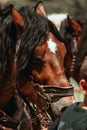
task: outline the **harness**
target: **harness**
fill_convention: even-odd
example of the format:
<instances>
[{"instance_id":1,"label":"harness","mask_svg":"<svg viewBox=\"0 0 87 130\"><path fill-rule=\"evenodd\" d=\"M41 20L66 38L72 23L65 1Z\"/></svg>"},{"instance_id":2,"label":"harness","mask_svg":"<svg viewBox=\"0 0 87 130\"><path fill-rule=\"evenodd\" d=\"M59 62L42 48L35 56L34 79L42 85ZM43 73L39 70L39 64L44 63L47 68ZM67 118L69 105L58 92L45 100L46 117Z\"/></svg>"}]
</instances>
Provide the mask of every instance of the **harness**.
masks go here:
<instances>
[{"instance_id":1,"label":"harness","mask_svg":"<svg viewBox=\"0 0 87 130\"><path fill-rule=\"evenodd\" d=\"M54 119L53 118L54 118L53 116L53 114L51 118L51 115L49 113L49 108L51 113L51 114L53 113L51 109L50 110L51 104L52 103L53 103L61 99L62 97L71 96L73 95L73 86L67 87L68 88L63 88L56 86L48 86L36 84L34 84L35 88L37 88L37 89L36 93L38 94L39 102L39 106L36 104L38 103L34 104L31 102L30 103L26 96L23 92L24 91L19 91L20 94L25 102L28 106L30 110L33 115L32 120L31 118L32 123L38 123L38 119L40 122L41 129L46 128L51 124ZM42 108L38 107L40 106L41 103L43 107Z\"/></svg>"}]
</instances>

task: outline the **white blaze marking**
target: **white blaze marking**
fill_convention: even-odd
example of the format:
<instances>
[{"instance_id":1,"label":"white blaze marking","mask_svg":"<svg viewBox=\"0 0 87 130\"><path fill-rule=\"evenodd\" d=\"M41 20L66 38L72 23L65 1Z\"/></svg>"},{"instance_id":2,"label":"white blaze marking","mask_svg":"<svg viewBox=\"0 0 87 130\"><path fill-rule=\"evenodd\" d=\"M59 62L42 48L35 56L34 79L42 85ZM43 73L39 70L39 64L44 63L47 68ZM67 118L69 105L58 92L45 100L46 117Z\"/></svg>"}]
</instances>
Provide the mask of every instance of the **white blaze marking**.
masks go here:
<instances>
[{"instance_id":1,"label":"white blaze marking","mask_svg":"<svg viewBox=\"0 0 87 130\"><path fill-rule=\"evenodd\" d=\"M51 40L53 39L49 39L47 42L48 44L48 48L49 48L51 52L55 53L56 49L57 51L56 43Z\"/></svg>"}]
</instances>

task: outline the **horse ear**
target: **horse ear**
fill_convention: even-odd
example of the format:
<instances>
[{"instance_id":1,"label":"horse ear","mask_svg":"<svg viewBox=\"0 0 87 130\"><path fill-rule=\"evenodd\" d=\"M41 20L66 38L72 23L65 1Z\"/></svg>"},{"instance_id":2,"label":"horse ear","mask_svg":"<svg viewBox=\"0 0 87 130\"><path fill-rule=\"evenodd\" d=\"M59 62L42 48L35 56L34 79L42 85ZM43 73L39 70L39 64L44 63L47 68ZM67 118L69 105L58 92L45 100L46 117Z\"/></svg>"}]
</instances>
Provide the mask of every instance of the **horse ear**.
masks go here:
<instances>
[{"instance_id":1,"label":"horse ear","mask_svg":"<svg viewBox=\"0 0 87 130\"><path fill-rule=\"evenodd\" d=\"M34 13L35 12L45 17L47 17L46 9L45 8L42 1L40 1L35 5L34 9Z\"/></svg>"},{"instance_id":2,"label":"horse ear","mask_svg":"<svg viewBox=\"0 0 87 130\"><path fill-rule=\"evenodd\" d=\"M69 23L72 28L72 29L77 30L81 30L81 25L79 23L72 19L71 20L68 14L67 19L68 23Z\"/></svg>"},{"instance_id":3,"label":"horse ear","mask_svg":"<svg viewBox=\"0 0 87 130\"><path fill-rule=\"evenodd\" d=\"M23 31L25 23L24 24L24 19L22 15L15 9L14 10L14 6L12 5L10 5L12 17L13 17L14 24L16 25L17 29L20 29L20 31Z\"/></svg>"},{"instance_id":4,"label":"horse ear","mask_svg":"<svg viewBox=\"0 0 87 130\"><path fill-rule=\"evenodd\" d=\"M73 23L68 14L67 16L67 20L70 25L74 24Z\"/></svg>"}]
</instances>

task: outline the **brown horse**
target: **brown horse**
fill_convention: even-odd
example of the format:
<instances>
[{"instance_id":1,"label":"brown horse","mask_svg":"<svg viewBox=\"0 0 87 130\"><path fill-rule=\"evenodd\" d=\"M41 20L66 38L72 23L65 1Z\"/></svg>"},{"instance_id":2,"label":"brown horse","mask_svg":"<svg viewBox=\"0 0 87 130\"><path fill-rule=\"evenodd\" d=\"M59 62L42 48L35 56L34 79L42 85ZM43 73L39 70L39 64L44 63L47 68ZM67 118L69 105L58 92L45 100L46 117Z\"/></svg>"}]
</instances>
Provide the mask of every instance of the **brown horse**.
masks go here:
<instances>
[{"instance_id":1,"label":"brown horse","mask_svg":"<svg viewBox=\"0 0 87 130\"><path fill-rule=\"evenodd\" d=\"M43 19L43 20L37 23L37 19L34 18L35 21L32 22L33 26L35 25L34 32L36 35L35 30L36 32L35 28L38 27L38 29L40 29L37 37L39 38L40 36L39 37L40 32L41 34L43 33L41 27L41 26L45 28L44 29L46 28L46 32L44 32L44 34L43 38L41 37L40 41L37 43L35 40L37 40L35 35L35 38L34 43L34 47L32 47L33 45L31 36L27 41L28 43L25 43L30 47L28 51L24 43L21 45L19 50L18 53L18 71L20 72L18 75L18 77L20 77L19 81L20 81L22 81L25 77L28 81L24 80L26 81L23 87L23 83L22 85L21 92L22 92L27 96L28 100L34 102L39 108L43 108L43 111L46 111L49 101L47 104L46 101L42 102L41 97L39 94L41 92L43 96L43 90L46 95L45 96L46 99L48 96L48 100L50 100L51 104L52 107L60 98L62 100L58 102L63 104L58 108L56 109L57 113L55 112L58 116L60 110L70 104L75 100L74 96L70 96L72 95L72 88L66 77L64 72L64 68L63 64L64 62L64 58L66 51L64 44L60 41L59 40L61 39L57 30L55 26L46 18L39 14L41 11L42 14L42 10L44 12L43 8L42 7L37 5L35 9L37 10L37 6L38 8L38 14L37 12L35 13L36 17ZM29 51L28 58L29 61L27 61L27 56L24 55L24 60L22 55L22 58L21 56L23 52L24 54L27 50L27 52ZM17 15L13 9L13 18L16 24L16 19L14 16L18 15L18 13ZM35 93L35 91L34 87L38 86L39 83L39 89L37 89L37 93ZM19 89L20 87L20 82L18 83ZM24 77L23 78L24 72L26 76ZM22 14L21 10L20 13L24 16L26 16ZM31 50L31 46L33 49L34 50ZM31 18L33 21L33 16ZM46 24L44 23L41 22L46 22ZM42 113L43 116L43 112L40 110ZM39 119L42 121L42 118ZM29 41L30 40L31 43L29 43ZM30 90L30 86L31 84L31 88ZM40 12L39 13L39 10L40 8ZM33 39L34 37L34 35L33 34ZM40 2L39 5L41 5ZM29 17L28 15L27 19ZM27 77L29 78L27 79L26 77ZM44 125L49 125L47 124L46 124ZM31 45L31 44L32 42L32 46ZM33 32L33 28L32 29ZM63 49L63 53L62 51ZM40 92L39 90L40 88ZM69 89L69 93L68 91Z\"/></svg>"},{"instance_id":2,"label":"brown horse","mask_svg":"<svg viewBox=\"0 0 87 130\"><path fill-rule=\"evenodd\" d=\"M17 29L16 24L14 24L12 18L10 14L11 14L10 8L9 6L5 8L7 9L0 10L0 27L1 25L0 32L0 128L3 129L10 129L8 128L16 129L20 125L20 121L23 121L21 117L23 112L24 106L24 104L17 91L16 87L15 70L16 66L15 62L16 50L17 47L16 46L17 39L20 34L19 35L18 28ZM22 25L20 25L20 28L22 28ZM11 99L12 101L14 103L11 103ZM12 116L9 116L10 114ZM10 107L9 105L10 103ZM9 112L9 115L8 114Z\"/></svg>"},{"instance_id":3,"label":"brown horse","mask_svg":"<svg viewBox=\"0 0 87 130\"><path fill-rule=\"evenodd\" d=\"M47 36L44 42L42 42L42 44L36 47L34 51L34 60L33 57L30 66L31 69L29 69L33 78L32 79L34 83L39 83L41 85L46 85L45 89L47 88L48 90L43 90L49 93L51 92L51 94L50 94L52 102L55 102L55 103L52 103L52 107L53 106L56 104L55 100L57 101L57 97L60 98L61 96L65 97L66 94L59 94L61 93L59 89L65 88L69 88L70 83L68 82L64 73L64 65L63 67L64 62L64 58L66 50L65 47L62 42L58 40L58 38L61 39L59 36L59 34L55 26L47 19L45 10L41 1L40 2L39 1L35 7L35 10L34 10L37 15L41 17L43 16L45 17L44 19L48 21L50 29L50 31ZM66 98L62 98L61 97L61 101L58 103L62 102L62 105L58 106L58 107L55 113L58 114L60 113L58 113L62 107L63 103L65 104L69 104L69 102L75 101L72 96L68 97L66 95ZM55 94L53 97L52 92L53 94L55 90L57 93L55 91ZM54 29L56 29L56 35L54 32ZM63 52L60 51L64 50L63 51ZM52 33L53 31L53 34L50 33ZM58 47L57 45L58 43ZM60 59L59 57L60 55ZM54 98L55 96L56 98ZM58 87L59 86L61 87ZM68 103L65 103L66 102Z\"/></svg>"},{"instance_id":4,"label":"brown horse","mask_svg":"<svg viewBox=\"0 0 87 130\"><path fill-rule=\"evenodd\" d=\"M68 15L67 19L66 19L63 21L62 21L60 29L60 34L63 39L64 42L67 50L67 53L65 59L65 72L68 78L71 76L78 82L79 80L79 72L80 68L78 60L81 54L79 54L80 51L82 46L85 46L83 45L82 44L82 40L81 42L82 37L85 27L85 23L86 23L85 19L81 19L81 18L79 19L77 15L77 18L73 18L71 19Z\"/></svg>"},{"instance_id":5,"label":"brown horse","mask_svg":"<svg viewBox=\"0 0 87 130\"><path fill-rule=\"evenodd\" d=\"M12 16L7 14L10 11L4 12L3 10L2 28L0 31L1 40L0 45L2 49L0 54L2 59L0 60L1 65L0 70L1 74L0 78L1 82L0 101L0 108L3 109L3 108L9 101L14 94L14 91L17 90L20 94L28 106L31 112L30 111L31 119L31 129L40 129L46 127L51 123L46 120L50 118L49 117L47 113L47 111L50 105L55 105L57 100L61 99L62 100L58 103L61 104L57 109L57 113L65 106L66 106L72 103L75 99L73 95L73 88L68 81L66 77L64 72L64 68L63 64L66 51L65 45L60 41L60 37L55 26L46 18L41 15L37 13L33 12L29 6L26 6L22 8L18 11L12 6L10 6ZM36 122L33 121L33 119L36 119ZM4 16L5 14L5 18L4 20Z\"/></svg>"}]
</instances>

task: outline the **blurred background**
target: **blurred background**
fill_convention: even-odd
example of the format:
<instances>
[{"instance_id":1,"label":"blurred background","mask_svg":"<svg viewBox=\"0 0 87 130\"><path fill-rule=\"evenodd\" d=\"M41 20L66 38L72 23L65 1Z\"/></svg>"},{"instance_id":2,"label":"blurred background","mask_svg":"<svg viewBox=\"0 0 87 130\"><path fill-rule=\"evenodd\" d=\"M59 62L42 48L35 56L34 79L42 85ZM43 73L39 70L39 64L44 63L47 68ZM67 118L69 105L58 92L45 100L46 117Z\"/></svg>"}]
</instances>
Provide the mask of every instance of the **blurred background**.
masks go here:
<instances>
[{"instance_id":1,"label":"blurred background","mask_svg":"<svg viewBox=\"0 0 87 130\"><path fill-rule=\"evenodd\" d=\"M86 15L87 13L87 0L42 0L46 8L47 14L56 13L67 13L71 15L71 16L75 15L73 16L77 15L81 15L83 17L87 17ZM0 0L0 2L1 6L3 2L9 1L10 3L14 3L17 8L18 8L20 7L28 4L33 7L38 1L39 0Z\"/></svg>"}]
</instances>

